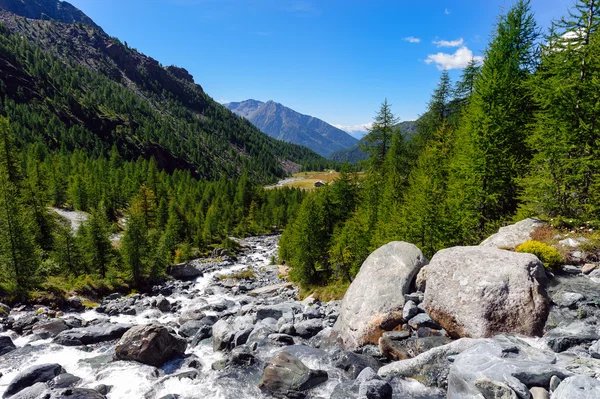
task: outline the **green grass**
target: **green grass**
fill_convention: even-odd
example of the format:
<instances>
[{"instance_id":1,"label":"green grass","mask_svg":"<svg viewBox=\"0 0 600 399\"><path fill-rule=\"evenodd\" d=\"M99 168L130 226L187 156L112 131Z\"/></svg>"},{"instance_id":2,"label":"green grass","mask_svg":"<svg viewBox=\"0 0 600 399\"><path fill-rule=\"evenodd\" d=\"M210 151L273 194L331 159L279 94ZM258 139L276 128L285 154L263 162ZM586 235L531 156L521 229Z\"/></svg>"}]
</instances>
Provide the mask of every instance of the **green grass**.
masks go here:
<instances>
[{"instance_id":1,"label":"green grass","mask_svg":"<svg viewBox=\"0 0 600 399\"><path fill-rule=\"evenodd\" d=\"M344 296L350 285L350 282L340 281L336 281L324 286L310 286L305 288L301 288L299 295L300 299L303 299L311 295L313 295L316 300L320 301L325 302L333 300L341 300Z\"/></svg>"}]
</instances>

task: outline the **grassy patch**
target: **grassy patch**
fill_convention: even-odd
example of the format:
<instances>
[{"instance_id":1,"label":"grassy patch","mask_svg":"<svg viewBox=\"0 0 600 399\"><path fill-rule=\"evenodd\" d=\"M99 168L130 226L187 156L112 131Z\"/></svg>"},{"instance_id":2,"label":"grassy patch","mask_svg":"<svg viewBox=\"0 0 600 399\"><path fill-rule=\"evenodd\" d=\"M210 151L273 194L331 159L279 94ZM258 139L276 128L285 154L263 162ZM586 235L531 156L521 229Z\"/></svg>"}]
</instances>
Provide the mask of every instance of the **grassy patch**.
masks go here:
<instances>
[{"instance_id":1,"label":"grassy patch","mask_svg":"<svg viewBox=\"0 0 600 399\"><path fill-rule=\"evenodd\" d=\"M301 289L299 295L302 300L312 294L316 300L320 301L325 302L333 300L341 300L344 296L350 285L350 282L336 281L331 283L326 286L313 286Z\"/></svg>"},{"instance_id":2,"label":"grassy patch","mask_svg":"<svg viewBox=\"0 0 600 399\"><path fill-rule=\"evenodd\" d=\"M256 279L257 277L253 270L251 269L246 269L232 274L220 275L218 277L219 280L225 280L230 278L233 279L237 279L241 280L244 279Z\"/></svg>"}]
</instances>

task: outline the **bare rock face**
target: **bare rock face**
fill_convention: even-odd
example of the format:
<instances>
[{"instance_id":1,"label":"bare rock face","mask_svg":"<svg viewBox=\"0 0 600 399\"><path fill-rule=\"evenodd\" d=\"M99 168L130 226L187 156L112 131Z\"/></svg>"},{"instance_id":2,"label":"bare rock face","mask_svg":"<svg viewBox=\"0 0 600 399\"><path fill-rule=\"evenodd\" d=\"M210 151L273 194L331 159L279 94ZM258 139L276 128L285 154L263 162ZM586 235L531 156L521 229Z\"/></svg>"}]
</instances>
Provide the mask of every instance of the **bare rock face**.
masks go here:
<instances>
[{"instance_id":1,"label":"bare rock face","mask_svg":"<svg viewBox=\"0 0 600 399\"><path fill-rule=\"evenodd\" d=\"M136 326L125 333L115 348L115 360L132 360L158 367L176 355L184 353L187 345L185 340L181 339L170 334L166 327L156 324Z\"/></svg>"},{"instance_id":2,"label":"bare rock face","mask_svg":"<svg viewBox=\"0 0 600 399\"><path fill-rule=\"evenodd\" d=\"M378 344L378 340L385 331L391 330L403 322L403 310L405 303L404 295L408 294L418 272L428 261L419 249L412 244L404 242L391 242L381 247L372 253L363 264L359 272L346 293L342 302L340 315L334 327L334 334L338 335L346 349L353 350L367 344Z\"/></svg>"},{"instance_id":3,"label":"bare rock face","mask_svg":"<svg viewBox=\"0 0 600 399\"><path fill-rule=\"evenodd\" d=\"M427 267L427 282L424 303L428 314L454 338L465 337L477 338L490 337L503 333L537 336L541 335L549 312L549 300L546 290L546 277L544 267L535 255L478 246L480 247L455 247L439 251Z\"/></svg>"},{"instance_id":4,"label":"bare rock face","mask_svg":"<svg viewBox=\"0 0 600 399\"><path fill-rule=\"evenodd\" d=\"M531 239L531 235L535 230L536 228L544 226L546 223L540 220L531 218L528 218L514 224L500 228L498 232L489 237L480 244L479 246L495 248L515 248L519 245Z\"/></svg>"}]
</instances>

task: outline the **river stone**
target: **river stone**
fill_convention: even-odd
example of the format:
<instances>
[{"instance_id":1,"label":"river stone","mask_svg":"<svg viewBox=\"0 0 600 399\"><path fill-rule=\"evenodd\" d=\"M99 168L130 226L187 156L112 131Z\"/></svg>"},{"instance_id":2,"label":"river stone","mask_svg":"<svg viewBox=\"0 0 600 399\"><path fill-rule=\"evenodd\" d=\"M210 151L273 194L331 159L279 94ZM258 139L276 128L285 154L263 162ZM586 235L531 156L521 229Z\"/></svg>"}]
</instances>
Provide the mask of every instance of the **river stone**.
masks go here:
<instances>
[{"instance_id":1,"label":"river stone","mask_svg":"<svg viewBox=\"0 0 600 399\"><path fill-rule=\"evenodd\" d=\"M48 384L50 387L58 389L65 388L69 388L79 383L82 379L79 377L69 373L62 373L57 376L51 381Z\"/></svg>"},{"instance_id":2,"label":"river stone","mask_svg":"<svg viewBox=\"0 0 600 399\"><path fill-rule=\"evenodd\" d=\"M321 319L310 319L306 320L294 324L295 334L303 338L307 339L313 337L323 329L323 323Z\"/></svg>"},{"instance_id":3,"label":"river stone","mask_svg":"<svg viewBox=\"0 0 600 399\"><path fill-rule=\"evenodd\" d=\"M595 399L600 398L600 381L592 377L576 375L568 378L562 381L556 390L552 394L551 399Z\"/></svg>"},{"instance_id":4,"label":"river stone","mask_svg":"<svg viewBox=\"0 0 600 399\"><path fill-rule=\"evenodd\" d=\"M538 386L548 387L551 379L554 375L562 379L572 374L565 369L556 365L557 359L553 352L536 349L519 338L499 335L492 340L483 341L457 355L450 369L448 380L448 398L478 398L481 393L486 398L486 393L496 389L487 384L483 390L476 381L483 379L488 379L507 386L520 398L530 398L529 387ZM509 396L499 396L501 397L512 398L509 392L504 390L500 386L497 390Z\"/></svg>"},{"instance_id":5,"label":"river stone","mask_svg":"<svg viewBox=\"0 0 600 399\"><path fill-rule=\"evenodd\" d=\"M277 284L258 288L248 292L248 295L253 297L264 296L272 296L277 294L281 290L286 290L294 288L292 283L280 283L282 284Z\"/></svg>"},{"instance_id":6,"label":"river stone","mask_svg":"<svg viewBox=\"0 0 600 399\"><path fill-rule=\"evenodd\" d=\"M184 354L187 344L184 340L169 333L167 328L158 324L149 324L151 325L136 326L127 331L118 343L115 349L115 360L132 360L157 367L159 367L174 356Z\"/></svg>"},{"instance_id":7,"label":"river stone","mask_svg":"<svg viewBox=\"0 0 600 399\"><path fill-rule=\"evenodd\" d=\"M501 333L510 333L528 335L541 335L549 312L549 300L546 290L546 277L544 266L535 255L478 246L480 247L455 247L442 250L435 254L428 266L428 276L424 304L428 314L454 338L463 337L477 338L494 336Z\"/></svg>"},{"instance_id":8,"label":"river stone","mask_svg":"<svg viewBox=\"0 0 600 399\"><path fill-rule=\"evenodd\" d=\"M498 232L492 235L482 242L479 246L494 248L515 248L519 245L531 239L531 235L535 230L537 228L546 225L546 223L538 219L528 218L514 224L500 228Z\"/></svg>"},{"instance_id":9,"label":"river stone","mask_svg":"<svg viewBox=\"0 0 600 399\"><path fill-rule=\"evenodd\" d=\"M107 399L104 395L97 391L92 389L82 388L68 388L70 389L57 390L52 392L52 395L47 399Z\"/></svg>"},{"instance_id":10,"label":"river stone","mask_svg":"<svg viewBox=\"0 0 600 399\"><path fill-rule=\"evenodd\" d=\"M392 387L385 381L376 379L372 379L364 382L360 384L359 391L359 397L369 399L392 399Z\"/></svg>"},{"instance_id":11,"label":"river stone","mask_svg":"<svg viewBox=\"0 0 600 399\"><path fill-rule=\"evenodd\" d=\"M429 387L437 387L446 389L447 385L447 379L451 363L449 358L458 354L485 340L479 340L467 338L463 338L445 345L434 348L411 359L401 361L397 361L381 367L378 371L379 376L386 379L394 377L408 378L412 378Z\"/></svg>"},{"instance_id":12,"label":"river stone","mask_svg":"<svg viewBox=\"0 0 600 399\"><path fill-rule=\"evenodd\" d=\"M53 340L52 342L66 346L76 346L87 345L119 339L131 328L131 325L119 324L104 323L88 327L77 328L60 332Z\"/></svg>"},{"instance_id":13,"label":"river stone","mask_svg":"<svg viewBox=\"0 0 600 399\"><path fill-rule=\"evenodd\" d=\"M9 336L0 336L0 356L1 356L10 352L16 349L16 347Z\"/></svg>"},{"instance_id":14,"label":"river stone","mask_svg":"<svg viewBox=\"0 0 600 399\"><path fill-rule=\"evenodd\" d=\"M274 395L283 395L287 396L291 393L298 393L314 387L322 383L328 379L327 371L319 370L314 370L310 369L298 359L285 350L278 353L268 364L265 368L262 380L259 385L260 388L268 391Z\"/></svg>"},{"instance_id":15,"label":"river stone","mask_svg":"<svg viewBox=\"0 0 600 399\"><path fill-rule=\"evenodd\" d=\"M501 382L495 381L488 378L482 378L475 380L475 385L479 390L483 394L484 398L503 399L518 399L516 394L510 387L505 384Z\"/></svg>"},{"instance_id":16,"label":"river stone","mask_svg":"<svg viewBox=\"0 0 600 399\"><path fill-rule=\"evenodd\" d=\"M531 395L531 399L549 399L550 397L549 393L545 388L539 387L532 387L530 390Z\"/></svg>"},{"instance_id":17,"label":"river stone","mask_svg":"<svg viewBox=\"0 0 600 399\"><path fill-rule=\"evenodd\" d=\"M560 292L552 296L552 302L561 307L574 307L579 302L585 299L584 295L580 293L568 292Z\"/></svg>"},{"instance_id":18,"label":"river stone","mask_svg":"<svg viewBox=\"0 0 600 399\"><path fill-rule=\"evenodd\" d=\"M11 399L36 399L45 398L50 395L45 395L48 389L48 387L45 383L41 382L37 382L31 386L25 388L20 391L14 395L10 396Z\"/></svg>"},{"instance_id":19,"label":"river stone","mask_svg":"<svg viewBox=\"0 0 600 399\"><path fill-rule=\"evenodd\" d=\"M3 399L9 397L34 384L39 382L44 383L53 379L58 375L65 372L60 364L53 363L51 364L44 364L32 366L26 369L21 371L12 379L3 395Z\"/></svg>"},{"instance_id":20,"label":"river stone","mask_svg":"<svg viewBox=\"0 0 600 399\"><path fill-rule=\"evenodd\" d=\"M62 319L56 319L58 320L53 320L36 324L32 329L32 332L38 336L43 339L52 338L56 336L63 331L70 329Z\"/></svg>"},{"instance_id":21,"label":"river stone","mask_svg":"<svg viewBox=\"0 0 600 399\"><path fill-rule=\"evenodd\" d=\"M171 265L168 269L168 274L174 278L178 280L190 280L194 279L203 275L203 272L190 263L181 263L179 264Z\"/></svg>"},{"instance_id":22,"label":"river stone","mask_svg":"<svg viewBox=\"0 0 600 399\"><path fill-rule=\"evenodd\" d=\"M416 303L412 300L408 300L405 304L403 310L403 319L407 321L409 320L418 314L419 310Z\"/></svg>"},{"instance_id":23,"label":"river stone","mask_svg":"<svg viewBox=\"0 0 600 399\"><path fill-rule=\"evenodd\" d=\"M422 267L427 264L427 260L419 249L412 244L404 242L390 242L373 252L364 262L359 272L346 293L342 302L340 315L334 326L334 332L338 335L346 349L354 350L367 344L377 344L379 338L384 331L392 329L402 323L403 310L405 302L404 295L410 292L416 275Z\"/></svg>"},{"instance_id":24,"label":"river stone","mask_svg":"<svg viewBox=\"0 0 600 399\"><path fill-rule=\"evenodd\" d=\"M230 344L233 338L235 333L230 325L226 320L220 319L212 327L212 337L213 351L225 350L229 348L229 344Z\"/></svg>"},{"instance_id":25,"label":"river stone","mask_svg":"<svg viewBox=\"0 0 600 399\"><path fill-rule=\"evenodd\" d=\"M548 332L543 338L551 349L556 352L562 352L574 346L595 341L600 339L600 335L597 327L593 325L590 325L580 320L576 320L571 322L563 322L557 327Z\"/></svg>"}]
</instances>

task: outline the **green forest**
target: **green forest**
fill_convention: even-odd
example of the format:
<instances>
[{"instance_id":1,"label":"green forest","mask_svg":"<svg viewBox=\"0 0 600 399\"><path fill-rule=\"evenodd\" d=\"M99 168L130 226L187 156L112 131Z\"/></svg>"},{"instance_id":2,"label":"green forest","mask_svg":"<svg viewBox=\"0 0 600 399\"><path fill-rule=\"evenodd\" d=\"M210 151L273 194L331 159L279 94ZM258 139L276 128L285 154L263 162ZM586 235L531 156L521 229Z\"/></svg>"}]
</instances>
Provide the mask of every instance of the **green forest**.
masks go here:
<instances>
[{"instance_id":1,"label":"green forest","mask_svg":"<svg viewBox=\"0 0 600 399\"><path fill-rule=\"evenodd\" d=\"M499 18L484 54L486 60L481 66L474 60L465 68L459 81L452 83L447 71L443 72L426 111L418 120L416 134L407 141L397 127L398 121L385 100L367 137L364 150L370 153L365 178L360 180L351 173L306 197L295 219L284 233L281 241L280 257L292 267L291 277L308 291L326 288L324 295L338 296L358 272L362 263L373 250L390 241L399 240L414 243L429 257L444 247L476 244L503 225L527 217L537 217L548 220L558 227L599 227L600 207L600 128L596 119L600 113L600 5L595 1L579 0L568 16L554 23L549 32L542 34L537 26L528 1L521 0Z\"/></svg>"},{"instance_id":2,"label":"green forest","mask_svg":"<svg viewBox=\"0 0 600 399\"><path fill-rule=\"evenodd\" d=\"M355 167L342 166L338 180L310 192L289 188L266 190L261 185L286 176L285 162L311 171L337 165L302 147L275 141L216 103L197 86L178 79L117 39L101 36L109 46L97 45L99 32L92 27L12 18L0 26L0 93L0 296L9 301L53 301L75 291L94 299L113 291L145 290L164 279L168 265L208 254L214 247L236 248L229 236L239 237L283 231L278 259L291 267L290 277L306 292L320 291L325 298L340 297L373 249L397 239L416 244L429 257L444 247L475 244L505 224L530 216L545 219L562 228L600 228L599 128L595 117L600 113L600 6L593 0L578 0L571 13L542 34L526 0L520 0L497 20L481 64L472 60L455 83L444 70L425 112L416 123L416 131L403 132L387 100L383 102L361 149L370 155L360 175ZM76 230L52 209L61 208L86 212L90 217ZM82 49L92 66L77 58Z\"/></svg>"}]
</instances>

